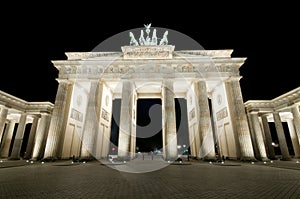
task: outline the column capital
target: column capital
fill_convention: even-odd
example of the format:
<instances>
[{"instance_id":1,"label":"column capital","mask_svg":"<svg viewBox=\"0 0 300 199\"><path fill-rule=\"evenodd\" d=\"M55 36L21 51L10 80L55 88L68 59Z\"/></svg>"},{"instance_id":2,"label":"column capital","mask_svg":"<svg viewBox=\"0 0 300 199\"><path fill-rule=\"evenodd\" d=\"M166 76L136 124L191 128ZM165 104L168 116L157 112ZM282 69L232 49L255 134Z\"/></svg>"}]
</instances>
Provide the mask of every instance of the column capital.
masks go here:
<instances>
[{"instance_id":1,"label":"column capital","mask_svg":"<svg viewBox=\"0 0 300 199\"><path fill-rule=\"evenodd\" d=\"M227 79L223 81L225 82L229 82L236 81L241 81L239 80L243 77L241 76L237 76L239 77L233 76L235 77L232 76Z\"/></svg>"},{"instance_id":2,"label":"column capital","mask_svg":"<svg viewBox=\"0 0 300 199\"><path fill-rule=\"evenodd\" d=\"M252 110L248 112L249 114L254 115L258 115L259 114L259 110Z\"/></svg>"},{"instance_id":3,"label":"column capital","mask_svg":"<svg viewBox=\"0 0 300 199\"><path fill-rule=\"evenodd\" d=\"M60 79L58 78L56 79L58 83L60 83L73 84L74 82L75 81L68 79Z\"/></svg>"}]
</instances>

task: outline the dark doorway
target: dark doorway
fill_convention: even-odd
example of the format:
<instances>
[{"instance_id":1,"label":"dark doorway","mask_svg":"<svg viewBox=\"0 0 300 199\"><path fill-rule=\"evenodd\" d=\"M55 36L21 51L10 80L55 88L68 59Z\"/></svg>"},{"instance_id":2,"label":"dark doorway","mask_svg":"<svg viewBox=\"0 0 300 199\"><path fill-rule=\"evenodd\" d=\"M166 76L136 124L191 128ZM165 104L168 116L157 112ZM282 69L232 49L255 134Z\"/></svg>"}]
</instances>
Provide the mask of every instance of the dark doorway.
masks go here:
<instances>
[{"instance_id":1,"label":"dark doorway","mask_svg":"<svg viewBox=\"0 0 300 199\"><path fill-rule=\"evenodd\" d=\"M13 131L13 134L9 149L9 153L8 157L10 157L12 152L13 147L16 134L18 127L18 123L16 123Z\"/></svg>"},{"instance_id":2,"label":"dark doorway","mask_svg":"<svg viewBox=\"0 0 300 199\"><path fill-rule=\"evenodd\" d=\"M187 155L189 152L189 136L188 129L187 110L187 103L186 99L182 98L175 98L175 106L176 120L177 140L178 149L178 153L181 154Z\"/></svg>"},{"instance_id":3,"label":"dark doorway","mask_svg":"<svg viewBox=\"0 0 300 199\"><path fill-rule=\"evenodd\" d=\"M24 133L23 138L22 144L20 152L20 157L22 158L24 157L26 152L26 148L27 146L30 133L31 127L32 127L32 123L27 123L29 124L26 124Z\"/></svg>"},{"instance_id":4,"label":"dark doorway","mask_svg":"<svg viewBox=\"0 0 300 199\"><path fill-rule=\"evenodd\" d=\"M112 120L111 128L110 143L109 154L113 155L117 155L118 151L117 149L119 136L119 131L120 117L121 99L115 99L113 100L112 109L112 115L111 122Z\"/></svg>"},{"instance_id":5,"label":"dark doorway","mask_svg":"<svg viewBox=\"0 0 300 199\"><path fill-rule=\"evenodd\" d=\"M279 141L278 139L277 132L275 127L275 123L273 122L269 122L270 132L271 130L272 144L274 148L275 154L276 155L282 155L280 149ZM294 155L294 152L290 135L288 127L287 122L282 122L282 124L285 136L286 142L288 149L290 155Z\"/></svg>"},{"instance_id":6,"label":"dark doorway","mask_svg":"<svg viewBox=\"0 0 300 199\"><path fill-rule=\"evenodd\" d=\"M151 152L149 151L158 152L162 152L162 116L161 99L137 99L137 115L136 142L137 152Z\"/></svg>"}]
</instances>

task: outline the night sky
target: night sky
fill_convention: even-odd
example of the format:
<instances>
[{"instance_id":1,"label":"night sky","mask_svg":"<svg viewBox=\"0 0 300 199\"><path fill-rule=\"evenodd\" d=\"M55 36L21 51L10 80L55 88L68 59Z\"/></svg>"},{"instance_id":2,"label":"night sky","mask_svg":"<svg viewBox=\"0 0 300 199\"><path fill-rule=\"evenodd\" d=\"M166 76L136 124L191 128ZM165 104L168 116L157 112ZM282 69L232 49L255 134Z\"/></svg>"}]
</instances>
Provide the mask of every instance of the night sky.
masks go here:
<instances>
[{"instance_id":1,"label":"night sky","mask_svg":"<svg viewBox=\"0 0 300 199\"><path fill-rule=\"evenodd\" d=\"M114 1L109 4L71 3L67 5L50 3L38 4L29 2L23 3L6 3L2 6L1 19L1 67L0 90L28 101L47 101L54 102L58 84L56 80L58 72L50 60L66 60L65 52L87 52L92 50L100 43L111 36L126 30L143 27L144 24L152 23L152 26L175 30L183 33L191 37L208 50L233 49L232 57L247 57L245 64L240 68L240 73L243 77L240 82L244 100L265 100L272 99L278 96L298 87L300 82L298 73L299 67L298 59L299 35L299 13L296 5L272 2L272 4L240 4L232 4L215 2L209 3L191 4L177 3L173 2L165 5L159 3L149 2L135 4L128 2L121 3ZM123 11L115 10L116 6L121 7Z\"/></svg>"}]
</instances>

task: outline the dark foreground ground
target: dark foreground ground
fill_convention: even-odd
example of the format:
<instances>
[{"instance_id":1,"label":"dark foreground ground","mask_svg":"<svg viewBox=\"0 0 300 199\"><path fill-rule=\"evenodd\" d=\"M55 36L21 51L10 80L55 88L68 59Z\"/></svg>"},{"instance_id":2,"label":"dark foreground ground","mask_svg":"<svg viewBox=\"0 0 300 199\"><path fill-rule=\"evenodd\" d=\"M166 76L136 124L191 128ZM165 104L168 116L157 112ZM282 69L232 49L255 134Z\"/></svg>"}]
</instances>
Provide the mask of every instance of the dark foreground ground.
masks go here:
<instances>
[{"instance_id":1,"label":"dark foreground ground","mask_svg":"<svg viewBox=\"0 0 300 199\"><path fill-rule=\"evenodd\" d=\"M287 161L277 161L264 163L258 162L253 164L249 163L234 162L226 161L225 164L217 163L199 162L183 162L183 164L172 164L156 171L141 173L133 173L121 172L97 161L83 163L81 162L71 163L71 161L45 162L47 163L35 162L30 163L24 160L16 161L7 161L3 160L0 164L0 198L69 198L98 198L102 199L111 198L141 199L146 198L181 198L179 199L193 198L300 198L300 163L295 163L300 160Z\"/></svg>"}]
</instances>

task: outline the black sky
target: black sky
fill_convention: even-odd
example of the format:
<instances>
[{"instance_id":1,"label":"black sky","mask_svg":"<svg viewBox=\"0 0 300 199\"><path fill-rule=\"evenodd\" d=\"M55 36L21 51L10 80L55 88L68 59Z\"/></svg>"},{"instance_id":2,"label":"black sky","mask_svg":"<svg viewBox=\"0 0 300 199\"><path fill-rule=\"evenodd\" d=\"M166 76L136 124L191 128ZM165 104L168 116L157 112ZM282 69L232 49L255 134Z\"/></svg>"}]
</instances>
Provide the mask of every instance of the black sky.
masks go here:
<instances>
[{"instance_id":1,"label":"black sky","mask_svg":"<svg viewBox=\"0 0 300 199\"><path fill-rule=\"evenodd\" d=\"M41 4L31 3L7 3L2 6L1 19L1 67L0 90L28 101L47 101L54 102L57 86L56 80L58 72L50 61L66 59L65 52L78 52L90 51L108 37L129 29L143 27L143 24L151 23L157 27L163 27L179 31L193 38L206 49L234 49L232 57L248 57L245 63L239 71L242 76L241 85L244 101L250 100L271 99L291 90L299 86L298 64L299 32L299 13L296 5L285 3L278 3L267 4L255 3L221 4L217 2L192 4L183 2L163 5L159 2L132 3L128 2L120 3L116 1L107 4L76 3L72 2L67 5L48 3ZM116 9L122 8L122 12Z\"/></svg>"}]
</instances>

